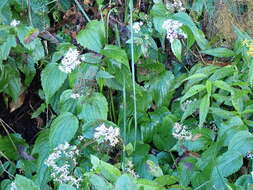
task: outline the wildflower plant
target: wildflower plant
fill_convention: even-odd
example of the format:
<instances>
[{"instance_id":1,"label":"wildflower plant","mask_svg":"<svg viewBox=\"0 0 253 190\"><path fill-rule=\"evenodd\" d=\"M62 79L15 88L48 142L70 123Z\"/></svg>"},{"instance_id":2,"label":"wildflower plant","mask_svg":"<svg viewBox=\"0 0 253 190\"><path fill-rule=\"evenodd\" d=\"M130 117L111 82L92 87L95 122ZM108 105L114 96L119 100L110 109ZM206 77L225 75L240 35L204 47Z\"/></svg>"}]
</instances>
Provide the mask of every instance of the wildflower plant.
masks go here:
<instances>
[{"instance_id":1,"label":"wildflower plant","mask_svg":"<svg viewBox=\"0 0 253 190\"><path fill-rule=\"evenodd\" d=\"M79 155L79 151L76 146L70 144L66 142L66 143L58 145L49 156L45 162L45 163L51 170L51 176L54 182L61 184L69 184L74 186L79 187L82 180L81 178L76 177L73 173L74 170L78 163L77 164L77 159Z\"/></svg>"}]
</instances>

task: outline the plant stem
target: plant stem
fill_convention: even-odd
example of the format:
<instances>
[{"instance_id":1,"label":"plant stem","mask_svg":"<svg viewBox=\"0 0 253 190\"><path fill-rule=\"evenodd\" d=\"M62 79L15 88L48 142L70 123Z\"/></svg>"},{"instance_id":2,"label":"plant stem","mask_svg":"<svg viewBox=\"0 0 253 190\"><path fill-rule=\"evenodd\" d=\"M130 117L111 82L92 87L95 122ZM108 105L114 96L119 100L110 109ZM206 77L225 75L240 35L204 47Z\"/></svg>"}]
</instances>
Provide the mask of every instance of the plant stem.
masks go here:
<instances>
[{"instance_id":1,"label":"plant stem","mask_svg":"<svg viewBox=\"0 0 253 190\"><path fill-rule=\"evenodd\" d=\"M88 16L78 1L79 0L74 0L80 10L88 22L91 22L90 18Z\"/></svg>"},{"instance_id":2,"label":"plant stem","mask_svg":"<svg viewBox=\"0 0 253 190\"><path fill-rule=\"evenodd\" d=\"M134 149L136 148L137 134L137 112L136 97L135 80L135 69L134 52L134 41L133 24L133 14L132 16L133 8L133 2L134 1L130 0L129 6L130 10L130 23L131 39L131 63L132 77L133 93L134 109L134 124L135 134Z\"/></svg>"}]
</instances>

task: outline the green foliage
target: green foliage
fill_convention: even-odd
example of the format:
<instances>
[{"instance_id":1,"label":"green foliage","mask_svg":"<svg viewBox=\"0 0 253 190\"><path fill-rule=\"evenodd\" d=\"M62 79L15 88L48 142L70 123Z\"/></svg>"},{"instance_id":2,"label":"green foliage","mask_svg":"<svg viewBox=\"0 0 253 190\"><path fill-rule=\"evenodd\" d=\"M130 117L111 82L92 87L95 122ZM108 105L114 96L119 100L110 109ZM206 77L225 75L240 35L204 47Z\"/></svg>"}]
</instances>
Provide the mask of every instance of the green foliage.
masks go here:
<instances>
[{"instance_id":1,"label":"green foliage","mask_svg":"<svg viewBox=\"0 0 253 190\"><path fill-rule=\"evenodd\" d=\"M252 86L253 82L252 50L251 43L245 44L245 40L251 40L250 36L235 27L236 40L233 48L213 47L204 35L201 19L207 2L200 0L188 3L186 12L170 7L170 2L166 5L161 1L146 2L148 10L135 8L135 2L131 1L126 5L124 21L121 9L112 1L107 6L106 1L97 1L91 6L91 1L71 1L67 0L51 1L34 1L2 0L0 4L0 91L3 104L7 108L19 103L28 105L33 110L28 114L39 123L40 119L44 119L43 127L38 125L39 134L28 140L23 134L13 133L11 127L17 128L20 126L9 126L0 118L0 122L4 132L0 137L0 172L1 178L0 189L8 189L44 190L77 190L81 189L94 190L203 190L252 189L252 159L249 158L253 151L253 116ZM175 39L171 40L169 31L162 26L169 19L182 23L181 29L185 36L177 32ZM29 98L31 91L42 99L34 109L30 99L22 102L22 97ZM95 14L98 10L98 15L91 15L91 18L102 18L88 22L80 14ZM57 40L57 44L46 40L45 34ZM62 69L63 66L69 68L65 73ZM12 24L15 19L21 22ZM192 57L198 58L195 63ZM45 31L46 26L51 29Z\"/></svg>"}]
</instances>

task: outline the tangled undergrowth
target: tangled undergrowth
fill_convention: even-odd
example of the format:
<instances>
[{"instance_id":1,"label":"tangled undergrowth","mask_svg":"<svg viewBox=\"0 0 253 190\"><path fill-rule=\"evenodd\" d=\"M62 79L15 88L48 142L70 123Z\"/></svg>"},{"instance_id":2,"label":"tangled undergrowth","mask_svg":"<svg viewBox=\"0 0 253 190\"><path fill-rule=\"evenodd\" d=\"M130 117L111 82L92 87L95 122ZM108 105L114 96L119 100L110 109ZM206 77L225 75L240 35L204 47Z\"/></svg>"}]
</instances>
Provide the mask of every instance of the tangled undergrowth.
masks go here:
<instances>
[{"instance_id":1,"label":"tangled undergrowth","mask_svg":"<svg viewBox=\"0 0 253 190\"><path fill-rule=\"evenodd\" d=\"M191 1L169 0L137 1L129 0L1 0L0 5L0 174L0 190L249 190L253 189L253 137L252 133L253 121L253 70L252 53L253 39L235 24L232 29L236 36L231 48L217 47L216 39L206 37L205 16L214 0L201 0Z\"/></svg>"}]
</instances>

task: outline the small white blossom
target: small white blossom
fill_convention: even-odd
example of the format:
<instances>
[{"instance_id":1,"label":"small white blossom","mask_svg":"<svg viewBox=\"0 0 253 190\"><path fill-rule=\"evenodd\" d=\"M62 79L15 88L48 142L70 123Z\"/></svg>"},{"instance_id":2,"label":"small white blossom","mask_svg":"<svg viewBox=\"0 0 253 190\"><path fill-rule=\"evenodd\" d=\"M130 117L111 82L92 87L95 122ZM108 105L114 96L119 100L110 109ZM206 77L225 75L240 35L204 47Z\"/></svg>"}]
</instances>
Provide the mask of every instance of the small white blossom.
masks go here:
<instances>
[{"instance_id":1,"label":"small white blossom","mask_svg":"<svg viewBox=\"0 0 253 190\"><path fill-rule=\"evenodd\" d=\"M166 37L167 37L172 44L173 40L178 39L180 36L184 38L187 38L187 35L183 32L181 28L184 25L180 22L175 20L169 19L167 20L165 20L162 26L166 31L167 35Z\"/></svg>"},{"instance_id":2,"label":"small white blossom","mask_svg":"<svg viewBox=\"0 0 253 190\"><path fill-rule=\"evenodd\" d=\"M16 186L16 184L17 183L13 182L12 181L10 190L18 190Z\"/></svg>"},{"instance_id":3,"label":"small white blossom","mask_svg":"<svg viewBox=\"0 0 253 190\"><path fill-rule=\"evenodd\" d=\"M10 23L10 26L15 27L19 25L20 23L20 21L15 19L11 21L13 22Z\"/></svg>"},{"instance_id":4,"label":"small white blossom","mask_svg":"<svg viewBox=\"0 0 253 190\"><path fill-rule=\"evenodd\" d=\"M70 96L71 98L76 99L80 98L82 96L80 94L76 93L72 93Z\"/></svg>"},{"instance_id":5,"label":"small white blossom","mask_svg":"<svg viewBox=\"0 0 253 190\"><path fill-rule=\"evenodd\" d=\"M185 11L185 8L184 8L182 3L181 0L174 0L173 6L176 10L181 11Z\"/></svg>"},{"instance_id":6,"label":"small white blossom","mask_svg":"<svg viewBox=\"0 0 253 190\"><path fill-rule=\"evenodd\" d=\"M119 142L119 134L120 136L119 128L113 128L111 125L109 128L104 125L106 124L103 124L101 125L95 129L94 137L97 141L99 144L105 142L110 142L108 143L112 146L116 146Z\"/></svg>"},{"instance_id":7,"label":"small white blossom","mask_svg":"<svg viewBox=\"0 0 253 190\"><path fill-rule=\"evenodd\" d=\"M143 22L137 22L133 23L133 29L135 33L136 33L140 32L141 28L141 27L143 24Z\"/></svg>"},{"instance_id":8,"label":"small white blossom","mask_svg":"<svg viewBox=\"0 0 253 190\"><path fill-rule=\"evenodd\" d=\"M251 159L252 161L253 157L253 152L248 152L246 156L246 158Z\"/></svg>"},{"instance_id":9,"label":"small white blossom","mask_svg":"<svg viewBox=\"0 0 253 190\"><path fill-rule=\"evenodd\" d=\"M84 137L82 136L78 136L78 140L81 141L85 140L84 139Z\"/></svg>"},{"instance_id":10,"label":"small white blossom","mask_svg":"<svg viewBox=\"0 0 253 190\"><path fill-rule=\"evenodd\" d=\"M78 178L72 175L71 174L72 168L74 168L77 164L76 158L79 153L79 151L76 146L72 146L67 143L66 141L66 143L58 145L54 150L49 156L45 163L48 167L52 169L51 177L52 177L54 181L60 183L60 184L64 183L73 185L77 187L79 187L80 183L82 180L81 178Z\"/></svg>"},{"instance_id":11,"label":"small white blossom","mask_svg":"<svg viewBox=\"0 0 253 190\"><path fill-rule=\"evenodd\" d=\"M63 72L68 73L72 72L77 66L81 63L79 57L79 51L76 49L74 49L70 48L64 57L61 62L61 65L59 65L59 69Z\"/></svg>"},{"instance_id":12,"label":"small white blossom","mask_svg":"<svg viewBox=\"0 0 253 190\"><path fill-rule=\"evenodd\" d=\"M183 4L181 1L182 0L174 0L174 3L169 2L166 4L166 8L170 11L172 12L177 11L185 11L185 7L184 9Z\"/></svg>"},{"instance_id":13,"label":"small white blossom","mask_svg":"<svg viewBox=\"0 0 253 190\"><path fill-rule=\"evenodd\" d=\"M172 135L177 139L182 140L191 140L192 138L192 133L189 131L188 131L187 127L179 123L175 123L173 127L173 131Z\"/></svg>"},{"instance_id":14,"label":"small white blossom","mask_svg":"<svg viewBox=\"0 0 253 190\"><path fill-rule=\"evenodd\" d=\"M134 169L134 166L132 162L133 161L128 161L127 163L127 167L126 165L125 171L131 175L132 176L136 178L140 177L139 176L138 173L137 175Z\"/></svg>"}]
</instances>

